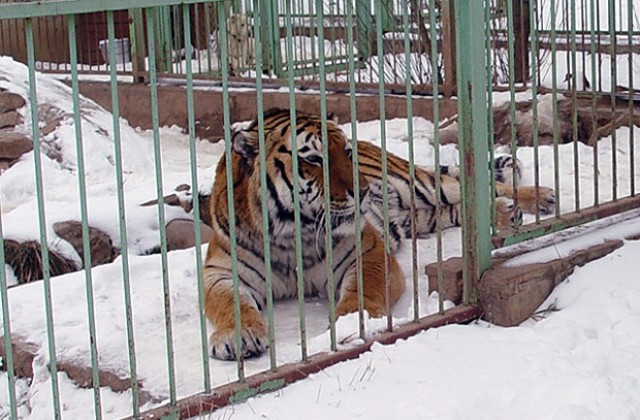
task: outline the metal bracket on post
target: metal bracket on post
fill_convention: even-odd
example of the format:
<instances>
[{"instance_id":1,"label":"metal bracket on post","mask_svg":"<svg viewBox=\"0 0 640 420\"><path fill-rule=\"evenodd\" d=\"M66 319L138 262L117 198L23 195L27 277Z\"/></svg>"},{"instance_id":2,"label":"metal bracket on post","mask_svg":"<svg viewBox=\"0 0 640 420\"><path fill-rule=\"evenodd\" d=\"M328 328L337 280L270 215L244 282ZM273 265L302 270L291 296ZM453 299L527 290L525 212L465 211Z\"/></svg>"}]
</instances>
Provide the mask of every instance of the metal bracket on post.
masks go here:
<instances>
[{"instance_id":1,"label":"metal bracket on post","mask_svg":"<svg viewBox=\"0 0 640 420\"><path fill-rule=\"evenodd\" d=\"M455 13L457 33L457 51L458 119L460 130L462 208L463 278L464 290L463 303L472 305L476 300L476 287L483 271L490 266L492 245L490 231L489 175L486 160L488 155L487 96L485 60L484 33L484 3L476 0L457 0Z\"/></svg>"}]
</instances>

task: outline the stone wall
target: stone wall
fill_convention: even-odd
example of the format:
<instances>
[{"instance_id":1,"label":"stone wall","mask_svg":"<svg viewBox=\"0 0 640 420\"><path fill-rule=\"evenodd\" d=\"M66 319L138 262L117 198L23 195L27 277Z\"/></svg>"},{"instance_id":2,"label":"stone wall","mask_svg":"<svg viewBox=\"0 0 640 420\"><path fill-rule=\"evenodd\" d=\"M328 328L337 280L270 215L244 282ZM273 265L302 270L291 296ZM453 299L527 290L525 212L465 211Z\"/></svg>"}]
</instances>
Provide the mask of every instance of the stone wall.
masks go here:
<instances>
[{"instance_id":1,"label":"stone wall","mask_svg":"<svg viewBox=\"0 0 640 420\"><path fill-rule=\"evenodd\" d=\"M223 99L221 89L194 89L196 136L217 142L224 134ZM138 84L119 84L120 113L132 126L147 129L152 128L150 90L148 85ZM188 112L186 90L183 86L158 86L159 126L177 125L186 129L188 125ZM256 116L257 99L255 90L244 89L229 91L230 122L254 120ZM107 110L112 111L110 83L84 82L80 84L81 94L95 101ZM379 119L379 97L375 95L363 95L356 96L357 121L361 122ZM337 117L340 123L350 122L350 103L348 94L327 93L327 109ZM402 96L387 95L385 99L386 105L386 119L406 118L406 99ZM275 108L289 108L289 93L266 89L263 94L264 109ZM311 92L296 94L296 103L297 109L320 114L320 94ZM422 117L429 120L433 119L433 98L416 96L413 100L413 115ZM450 117L458 112L455 100L441 99L439 103L440 118Z\"/></svg>"}]
</instances>

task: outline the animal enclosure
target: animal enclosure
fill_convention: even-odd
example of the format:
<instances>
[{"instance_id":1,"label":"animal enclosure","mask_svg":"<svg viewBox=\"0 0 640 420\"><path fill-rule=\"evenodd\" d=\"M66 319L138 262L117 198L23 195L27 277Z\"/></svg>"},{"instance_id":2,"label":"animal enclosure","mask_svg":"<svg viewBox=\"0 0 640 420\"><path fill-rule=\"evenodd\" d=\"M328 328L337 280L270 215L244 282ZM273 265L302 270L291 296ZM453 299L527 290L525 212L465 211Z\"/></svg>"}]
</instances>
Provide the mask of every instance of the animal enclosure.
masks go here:
<instances>
[{"instance_id":1,"label":"animal enclosure","mask_svg":"<svg viewBox=\"0 0 640 420\"><path fill-rule=\"evenodd\" d=\"M9 418L28 418L33 407L59 418L71 415L100 418L186 418L280 387L367 350L375 340L386 344L426 328L478 318L486 300L480 282L493 260L539 245L528 240L554 241L553 233L613 215L623 218L640 205L636 190L640 125L639 7L630 0L401 1L275 1L139 0L133 9L125 1L82 0L0 3L0 45L5 56L0 57L0 140L4 146L0 176L0 302L2 306L2 359L7 395L0 405ZM147 83L145 110L150 130L137 130L123 118L123 85ZM159 126L163 108L182 106L162 96L170 88L184 99L186 120L181 128ZM103 80L110 94L109 104L99 104L80 94L83 79ZM447 259L461 257L460 288L446 288ZM222 138L216 144L195 138L200 125L217 124ZM441 116L444 101L457 101L457 115ZM234 119L232 106L250 109L251 118ZM364 96L377 106L375 120L361 104ZM417 102L429 101L430 115L417 114ZM50 57L54 45L65 46L58 57ZM89 37L85 22L99 22ZM280 111L269 108L278 94Z\"/></svg>"}]
</instances>

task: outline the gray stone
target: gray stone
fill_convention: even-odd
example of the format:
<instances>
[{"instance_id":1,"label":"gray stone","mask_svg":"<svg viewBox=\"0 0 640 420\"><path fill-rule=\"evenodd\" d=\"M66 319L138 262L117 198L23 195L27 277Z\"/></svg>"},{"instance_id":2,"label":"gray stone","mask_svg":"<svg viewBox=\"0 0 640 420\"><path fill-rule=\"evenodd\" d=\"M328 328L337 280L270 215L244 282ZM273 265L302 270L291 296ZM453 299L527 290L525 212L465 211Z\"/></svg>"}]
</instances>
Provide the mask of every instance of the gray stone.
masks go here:
<instances>
[{"instance_id":1,"label":"gray stone","mask_svg":"<svg viewBox=\"0 0 640 420\"><path fill-rule=\"evenodd\" d=\"M33 143L28 135L12 131L0 131L0 158L5 159L16 159L33 149Z\"/></svg>"},{"instance_id":2,"label":"gray stone","mask_svg":"<svg viewBox=\"0 0 640 420\"><path fill-rule=\"evenodd\" d=\"M4 171L10 167L15 161L16 160L6 159L0 159L0 173Z\"/></svg>"},{"instance_id":3,"label":"gray stone","mask_svg":"<svg viewBox=\"0 0 640 420\"><path fill-rule=\"evenodd\" d=\"M89 227L89 239L91 258L91 267L112 262L118 254L117 250L113 246L111 239L107 234L96 228ZM79 255L84 263L84 250L82 234L82 226L81 222L75 221L67 221L54 224L54 230L57 235L71 244Z\"/></svg>"},{"instance_id":4,"label":"gray stone","mask_svg":"<svg viewBox=\"0 0 640 420\"><path fill-rule=\"evenodd\" d=\"M8 111L13 111L25 106L26 102L22 96L13 93L7 92L0 92L0 113L4 113Z\"/></svg>"},{"instance_id":5,"label":"gray stone","mask_svg":"<svg viewBox=\"0 0 640 420\"><path fill-rule=\"evenodd\" d=\"M547 262L510 267L503 264L509 259L501 258L494 258L491 267L484 272L477 287L478 304L481 308L483 319L500 326L515 326L530 318L558 284L567 278L573 271L576 266L581 266L590 261L603 257L622 245L621 240L612 240L588 248L576 251L568 257ZM441 263L442 282L444 298L458 304L462 303L463 289L463 258L455 257ZM429 292L438 291L438 269L437 262L426 266L429 283Z\"/></svg>"},{"instance_id":6,"label":"gray stone","mask_svg":"<svg viewBox=\"0 0 640 420\"><path fill-rule=\"evenodd\" d=\"M167 241L167 247L169 251L190 248L196 245L195 238L195 224L193 221L185 219L175 219L166 225ZM213 231L210 227L203 223L200 224L201 242L203 244L207 244L213 235Z\"/></svg>"},{"instance_id":7,"label":"gray stone","mask_svg":"<svg viewBox=\"0 0 640 420\"><path fill-rule=\"evenodd\" d=\"M603 257L623 245L622 240L611 240L585 249L576 251L568 257L543 263L537 263L513 267L498 264L484 272L478 286L478 300L483 312L483 319L501 326L516 326L531 317L558 284L572 274L576 266L581 266L590 261Z\"/></svg>"},{"instance_id":8,"label":"gray stone","mask_svg":"<svg viewBox=\"0 0 640 420\"><path fill-rule=\"evenodd\" d=\"M0 128L13 127L22 124L23 121L21 116L18 112L14 111L8 111L10 112L0 113Z\"/></svg>"}]
</instances>

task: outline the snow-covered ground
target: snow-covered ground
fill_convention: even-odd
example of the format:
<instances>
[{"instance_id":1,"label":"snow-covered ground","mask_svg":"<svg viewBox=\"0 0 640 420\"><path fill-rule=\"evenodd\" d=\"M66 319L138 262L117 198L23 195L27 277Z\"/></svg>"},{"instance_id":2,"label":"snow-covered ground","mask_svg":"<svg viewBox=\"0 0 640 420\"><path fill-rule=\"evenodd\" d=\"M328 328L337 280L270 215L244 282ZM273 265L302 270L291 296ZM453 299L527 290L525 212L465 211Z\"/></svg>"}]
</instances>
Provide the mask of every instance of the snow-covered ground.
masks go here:
<instances>
[{"instance_id":1,"label":"snow-covered ground","mask_svg":"<svg viewBox=\"0 0 640 420\"><path fill-rule=\"evenodd\" d=\"M517 328L505 329L479 324L435 330L391 347L378 346L358 361L334 367L306 382L260 400L293 395L291 403L266 402L262 409L269 418L283 418L278 410L306 401L306 408L318 405L308 416L322 418L332 415L353 418L360 413L366 417L398 417L404 408L407 417L460 418L492 418L504 404L512 408L503 417L527 417L536 408L557 407L559 418L589 418L590 410L617 410L596 412L628 413L628 419L638 415L638 401L631 398L638 389L638 338L638 286L615 270L631 266L640 251L635 242L603 260L610 265L579 275L601 261L577 272L554 296L561 311L540 322L528 322ZM157 399L154 403L167 400L169 394L165 337L161 257L138 255L159 242L155 206L141 208L139 204L154 198L156 189L152 155L152 133L135 130L121 119L125 162L125 209L129 234L131 291L138 374L143 390ZM195 256L194 249L170 253L168 260L177 394L181 398L203 390L202 356L198 316ZM77 169L69 88L47 76L38 76L38 102L54 104L65 114L61 126L44 140L63 157L59 162L43 157L47 223L78 218ZM40 348L34 364L34 381L19 380L17 386L22 418L51 419L51 379L47 371L48 354L43 286L41 282L10 289L9 300L12 333ZM83 99L83 136L87 166L89 223L106 231L119 245L111 116L89 100ZM129 375L121 258L92 270L100 368L125 376ZM90 367L88 322L84 272L57 277L51 282L57 358ZM3 234L6 239L38 239L36 202L33 184L33 152L0 176ZM187 137L176 127L161 129L164 192L169 193L178 185L191 182ZM300 349L296 302L285 302L275 307L277 363L300 360ZM76 387L63 373L58 374L64 418L93 418L93 392ZM305 304L309 353L328 350L326 302L311 299ZM560 199L563 212L574 210L573 145L560 146ZM617 131L618 197L628 195L631 170L638 162L630 162L630 129L623 128ZM413 118L416 164L434 165L433 124L420 117ZM198 142L199 190L210 188L214 167L223 151L223 145ZM0 58L0 87L26 96L26 69L9 58ZM127 416L131 410L131 394L102 389L102 409L106 419ZM592 205L592 149L579 144L581 206ZM402 156L408 156L407 120L389 120L386 126L388 150ZM611 197L611 138L599 141L601 202ZM212 360L209 374L214 386L236 380L236 365ZM540 147L541 185L553 186L554 172L552 147ZM420 275L420 315L437 311L437 294L426 295L426 276ZM444 258L460 254L460 229L443 232ZM379 122L358 123L358 138L380 144ZM523 184L533 184L533 154L531 148L522 148L517 152L525 167ZM435 239L419 242L419 267L436 259ZM398 322L413 317L411 299L408 292L393 310ZM79 262L78 256L48 229L49 246ZM252 416L256 401L246 405L227 409L214 416ZM247 375L268 369L267 356L246 363ZM0 418L8 412L5 374L0 375ZM442 164L457 163L457 150L452 146L441 147ZM339 339L352 335L353 318L343 319ZM412 257L406 248L398 258L408 275ZM191 217L180 209L165 207L168 218ZM370 319L366 328L371 332L385 322ZM640 129L634 128L635 150L640 150ZM22 109L25 131L30 128L28 109ZM571 391L575 399L563 399L558 389ZM627 231L640 230L637 220L631 222ZM395 399L382 397L391 394L390 387L399 390ZM618 356L617 351L629 348L629 355ZM587 295L590 300L582 304L579 295ZM591 387L584 400L579 392ZM556 381L553 372L565 373ZM320 377L329 381L317 387ZM348 124L342 127L350 135L351 129ZM636 171L636 183L640 185L640 174Z\"/></svg>"},{"instance_id":2,"label":"snow-covered ground","mask_svg":"<svg viewBox=\"0 0 640 420\"><path fill-rule=\"evenodd\" d=\"M553 308L515 328L502 328L480 321L467 326L453 325L431 330L392 345L376 345L358 359L330 367L304 381L289 386L276 392L253 398L244 403L224 408L201 419L263 419L296 420L303 417L308 420L395 419L492 419L552 419L575 420L640 419L640 283L637 273L640 241L631 241L610 255L580 268L556 289L540 309Z\"/></svg>"}]
</instances>

